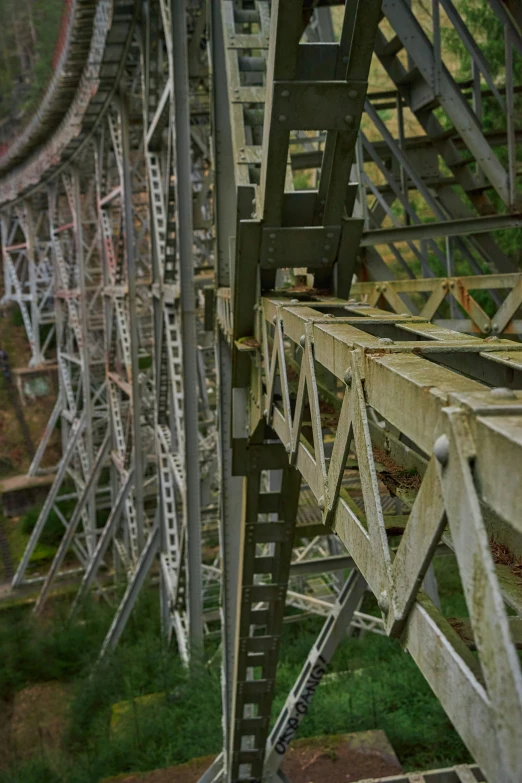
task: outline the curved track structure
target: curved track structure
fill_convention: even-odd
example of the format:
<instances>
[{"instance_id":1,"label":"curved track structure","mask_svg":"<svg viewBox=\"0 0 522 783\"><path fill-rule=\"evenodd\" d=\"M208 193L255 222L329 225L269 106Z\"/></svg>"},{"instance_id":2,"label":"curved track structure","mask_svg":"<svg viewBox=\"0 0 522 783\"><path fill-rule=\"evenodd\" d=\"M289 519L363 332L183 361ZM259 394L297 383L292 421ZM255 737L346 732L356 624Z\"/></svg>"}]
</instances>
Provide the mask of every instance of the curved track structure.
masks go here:
<instances>
[{"instance_id":1,"label":"curved track structure","mask_svg":"<svg viewBox=\"0 0 522 783\"><path fill-rule=\"evenodd\" d=\"M151 579L160 585L162 628L185 662L201 653L206 634L222 632L224 749L202 781L279 779L282 760L343 634L371 631L399 638L428 681L478 765L439 771L437 781L519 783L522 766L522 679L518 650L522 641L522 586L516 565L522 554L520 475L522 443L522 278L499 233L522 227L516 148L520 137L515 111L520 90L512 63L522 56L519 0L489 0L491 26L504 42L505 61L499 78L451 0L433 0L430 11L413 0L351 0L345 3L292 0L152 0L148 2L72 1L53 79L34 119L0 159L0 201L5 297L20 307L36 367L57 356L59 398L30 470L38 474L52 430L59 422L64 456L12 584L41 583L35 612L41 611L59 577L79 575L71 614L77 613L91 590L110 598L114 581L125 589L99 657L114 651L139 592ZM282 624L314 611L326 620L279 717L270 724ZM433 562L449 554L460 579L469 616L448 621L441 611ZM44 576L31 573L31 556L52 510L63 521L64 535L50 569ZM473 78L460 81L442 43L447 30L459 41ZM380 616L360 611L367 590L376 595ZM505 120L486 131L484 117L493 109ZM512 564L496 562L500 545Z\"/></svg>"}]
</instances>

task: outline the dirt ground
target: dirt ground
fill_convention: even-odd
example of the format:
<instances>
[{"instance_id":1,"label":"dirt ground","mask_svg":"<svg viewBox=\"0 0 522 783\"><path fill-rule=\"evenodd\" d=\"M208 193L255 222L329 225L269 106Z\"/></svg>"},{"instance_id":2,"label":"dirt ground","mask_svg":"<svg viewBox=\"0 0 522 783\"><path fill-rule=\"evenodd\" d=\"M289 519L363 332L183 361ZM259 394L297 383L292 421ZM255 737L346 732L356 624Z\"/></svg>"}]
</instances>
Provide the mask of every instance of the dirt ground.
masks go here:
<instances>
[{"instance_id":1,"label":"dirt ground","mask_svg":"<svg viewBox=\"0 0 522 783\"><path fill-rule=\"evenodd\" d=\"M292 783L346 783L374 777L392 776L402 772L402 768L384 732L380 731L369 731L346 735L328 736L297 740L293 743L287 753L282 768ZM102 783L195 783L214 760L214 756L206 756L177 766L145 773L125 774L107 779Z\"/></svg>"},{"instance_id":2,"label":"dirt ground","mask_svg":"<svg viewBox=\"0 0 522 783\"><path fill-rule=\"evenodd\" d=\"M10 705L2 704L0 708L0 745L2 749L0 756L0 770L3 765L41 753L58 749L61 743L66 724L66 716L70 693L70 687L60 682L48 682L29 686L18 692Z\"/></svg>"},{"instance_id":3,"label":"dirt ground","mask_svg":"<svg viewBox=\"0 0 522 783\"><path fill-rule=\"evenodd\" d=\"M298 740L289 747L282 768L292 783L350 783L368 778L395 775L402 772L402 768L384 732L380 731L369 731L345 735Z\"/></svg>"}]
</instances>

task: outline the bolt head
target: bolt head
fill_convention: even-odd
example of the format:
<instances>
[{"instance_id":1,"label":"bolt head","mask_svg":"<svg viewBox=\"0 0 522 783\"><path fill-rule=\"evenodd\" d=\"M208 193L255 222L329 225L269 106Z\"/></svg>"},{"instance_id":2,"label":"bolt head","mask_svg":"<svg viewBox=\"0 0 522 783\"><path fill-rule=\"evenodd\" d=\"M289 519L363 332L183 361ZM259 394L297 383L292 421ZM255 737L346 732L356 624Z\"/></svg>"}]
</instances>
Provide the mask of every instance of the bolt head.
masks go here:
<instances>
[{"instance_id":1,"label":"bolt head","mask_svg":"<svg viewBox=\"0 0 522 783\"><path fill-rule=\"evenodd\" d=\"M501 399L510 400L516 399L516 395L514 391L508 388L499 387L491 390L491 396L497 399Z\"/></svg>"},{"instance_id":2,"label":"bolt head","mask_svg":"<svg viewBox=\"0 0 522 783\"><path fill-rule=\"evenodd\" d=\"M434 454L439 463L444 466L447 464L449 457L449 440L447 435L443 434L435 441L434 448Z\"/></svg>"},{"instance_id":3,"label":"bolt head","mask_svg":"<svg viewBox=\"0 0 522 783\"><path fill-rule=\"evenodd\" d=\"M388 597L386 591L383 591L379 596L378 600L378 604L379 608L383 613L387 613L389 610L389 602Z\"/></svg>"},{"instance_id":4,"label":"bolt head","mask_svg":"<svg viewBox=\"0 0 522 783\"><path fill-rule=\"evenodd\" d=\"M299 342L300 342L301 347L303 347L304 349L306 342L306 336L303 334L301 337Z\"/></svg>"},{"instance_id":5,"label":"bolt head","mask_svg":"<svg viewBox=\"0 0 522 783\"><path fill-rule=\"evenodd\" d=\"M490 336L490 337L485 338L484 342L489 343L495 343L500 341L500 338L494 336ZM496 330L494 329L493 329L494 331Z\"/></svg>"}]
</instances>

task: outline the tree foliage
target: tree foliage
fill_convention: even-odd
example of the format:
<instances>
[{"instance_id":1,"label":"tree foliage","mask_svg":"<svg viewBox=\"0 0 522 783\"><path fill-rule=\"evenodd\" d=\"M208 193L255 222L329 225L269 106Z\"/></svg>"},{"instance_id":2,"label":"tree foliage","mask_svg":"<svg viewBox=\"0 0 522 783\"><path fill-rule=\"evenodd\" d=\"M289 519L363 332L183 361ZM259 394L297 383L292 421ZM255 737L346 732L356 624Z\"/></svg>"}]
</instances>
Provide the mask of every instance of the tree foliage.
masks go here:
<instances>
[{"instance_id":1,"label":"tree foliage","mask_svg":"<svg viewBox=\"0 0 522 783\"><path fill-rule=\"evenodd\" d=\"M52 75L53 58L64 7L64 0L0 0L0 14L2 21L0 28L0 142L6 143L35 109Z\"/></svg>"}]
</instances>

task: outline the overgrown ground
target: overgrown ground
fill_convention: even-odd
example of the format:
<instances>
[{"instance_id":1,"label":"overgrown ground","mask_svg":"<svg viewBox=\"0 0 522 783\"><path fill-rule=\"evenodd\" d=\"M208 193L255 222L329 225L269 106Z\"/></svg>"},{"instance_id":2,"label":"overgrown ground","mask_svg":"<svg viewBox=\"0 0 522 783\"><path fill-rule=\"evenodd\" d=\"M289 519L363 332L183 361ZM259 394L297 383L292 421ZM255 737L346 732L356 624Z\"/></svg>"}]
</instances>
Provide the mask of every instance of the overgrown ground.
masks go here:
<instances>
[{"instance_id":1,"label":"overgrown ground","mask_svg":"<svg viewBox=\"0 0 522 783\"><path fill-rule=\"evenodd\" d=\"M196 757L219 752L222 743L221 722L220 654L217 639L208 643L202 663L186 671L174 650L166 651L160 636L156 590L146 591L125 632L115 657L88 677L111 617L111 609L106 604L91 602L75 625L65 623L65 606L55 606L45 619L37 621L24 608L5 610L0 620L0 696L2 701L4 754L0 772L1 783L95 783L109 776L130 771L142 771L174 765ZM329 669L340 676L325 678L299 731L300 737L384 728L405 770L442 766L469 761L468 754L416 666L398 644L386 638L370 635L363 639L347 638L339 648ZM41 682L61 683L67 702L61 745L49 745L44 738L53 720L53 707L36 733L34 741L21 748L9 728L9 716L23 688ZM274 712L275 718L296 678L322 623L319 618L312 618L285 627ZM450 578L451 558L444 558L437 566L445 614L463 616L460 586ZM110 722L114 703L131 700L114 725ZM151 699L138 699L148 694L162 694ZM372 610L371 597L366 610Z\"/></svg>"},{"instance_id":2,"label":"overgrown ground","mask_svg":"<svg viewBox=\"0 0 522 783\"><path fill-rule=\"evenodd\" d=\"M53 72L53 60L65 3L61 0L0 0L0 10L2 18L2 24L0 28L0 144L9 142L24 125L36 109L46 89Z\"/></svg>"},{"instance_id":3,"label":"overgrown ground","mask_svg":"<svg viewBox=\"0 0 522 783\"><path fill-rule=\"evenodd\" d=\"M27 472L30 462L30 457L24 445L23 435L8 393L6 381L0 372L0 479L13 475ZM16 368L24 368L28 366L31 355L28 341L18 305L0 308L0 349L7 351L11 371ZM46 397L29 400L23 408L24 414L33 443L37 445L40 441L54 404L54 395L50 394ZM55 464L60 456L59 438L57 430L45 455L43 465ZM3 278L0 274L0 291L4 291Z\"/></svg>"}]
</instances>

